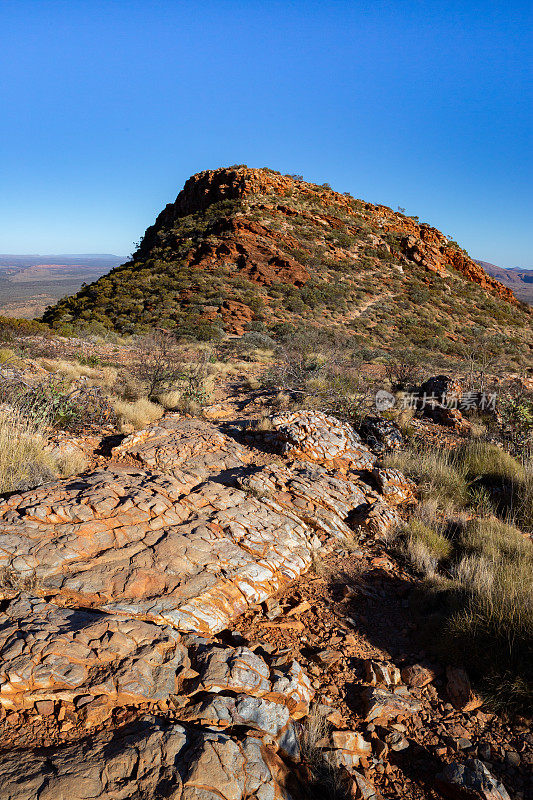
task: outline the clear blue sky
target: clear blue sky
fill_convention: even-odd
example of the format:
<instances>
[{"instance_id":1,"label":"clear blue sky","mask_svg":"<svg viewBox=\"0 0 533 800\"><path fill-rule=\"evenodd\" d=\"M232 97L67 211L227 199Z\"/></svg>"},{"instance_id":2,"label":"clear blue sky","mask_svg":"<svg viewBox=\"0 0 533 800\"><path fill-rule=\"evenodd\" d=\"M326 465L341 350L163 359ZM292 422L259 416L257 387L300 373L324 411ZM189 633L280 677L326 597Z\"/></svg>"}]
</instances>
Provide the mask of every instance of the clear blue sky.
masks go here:
<instances>
[{"instance_id":1,"label":"clear blue sky","mask_svg":"<svg viewBox=\"0 0 533 800\"><path fill-rule=\"evenodd\" d=\"M390 0L261 0L174 0L2 0L0 4L0 253L113 252L126 255L164 205L173 200L189 175L203 169L240 163L294 173L373 202L402 207L453 236L476 257L505 266L533 267L531 244L532 176L531 76L532 16L529 1Z\"/></svg>"}]
</instances>

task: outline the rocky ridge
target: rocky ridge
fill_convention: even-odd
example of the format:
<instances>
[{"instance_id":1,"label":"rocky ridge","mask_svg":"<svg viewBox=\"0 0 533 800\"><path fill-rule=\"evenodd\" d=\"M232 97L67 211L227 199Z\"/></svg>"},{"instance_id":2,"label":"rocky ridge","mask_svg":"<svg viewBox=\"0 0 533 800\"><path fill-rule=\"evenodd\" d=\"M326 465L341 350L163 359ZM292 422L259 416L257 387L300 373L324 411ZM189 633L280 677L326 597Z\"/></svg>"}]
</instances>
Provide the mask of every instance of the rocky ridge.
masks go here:
<instances>
[{"instance_id":1,"label":"rocky ridge","mask_svg":"<svg viewBox=\"0 0 533 800\"><path fill-rule=\"evenodd\" d=\"M161 796L170 780L174 785L172 797L258 798L291 797L279 775L298 771L299 749L294 722L307 714L315 691L297 661L281 657L266 659L246 646L227 646L213 638L248 608L268 599L308 568L314 553L351 534L346 520L351 510L377 495L374 489L354 475L351 482L314 465L309 476L306 465L276 473L277 486L268 469L261 490L261 471L246 476L247 452L210 424L170 415L160 424L127 438L114 452L115 463L107 468L9 497L0 508L4 612L0 619L0 704L6 713L33 709L41 719L62 709L61 732L92 730L121 708L153 704L174 710L171 720L145 716L133 731L103 731L82 744L84 756L80 764L72 744L3 760L0 769L5 798L62 797L117 797ZM375 459L350 429L338 423L330 433L321 416L307 415L308 442L300 435L299 446L316 462L325 451L356 446L370 466ZM140 467L119 463L125 456ZM244 737L223 731L246 730Z\"/></svg>"},{"instance_id":2,"label":"rocky ridge","mask_svg":"<svg viewBox=\"0 0 533 800\"><path fill-rule=\"evenodd\" d=\"M384 469L351 427L319 412L274 415L270 432L251 431L249 436L267 439L273 455L259 463L253 448L238 442L219 425L174 414L122 441L105 467L8 497L0 507L0 537L2 604L0 615L0 702L4 741L15 744L0 755L0 797L10 800L107 800L173 797L177 800L295 800L311 796L301 731L319 687L313 666L294 657L292 650L240 632L263 606L273 636L285 632L302 637L300 617L313 609L306 599L283 609L279 603L303 581L314 558L352 547L354 529L370 554L404 508L415 502L415 486L396 470ZM354 681L366 730L352 730L334 704L322 708L334 730L320 746L324 759L337 767L348 797L372 799L382 796L368 775L370 764L387 764L388 753L402 753L421 726L429 698L435 698L436 670L414 662L399 670L390 660L367 658L364 677ZM439 781L446 796L507 799L506 791L482 764L443 768ZM449 674L450 694L459 709L477 708L465 676ZM316 652L313 662L332 674L345 658L332 636L328 646ZM376 570L391 569L387 557L370 555ZM415 790L411 797L433 797L432 790ZM346 614L345 628L353 631L353 618ZM356 639L345 634L347 653Z\"/></svg>"}]
</instances>

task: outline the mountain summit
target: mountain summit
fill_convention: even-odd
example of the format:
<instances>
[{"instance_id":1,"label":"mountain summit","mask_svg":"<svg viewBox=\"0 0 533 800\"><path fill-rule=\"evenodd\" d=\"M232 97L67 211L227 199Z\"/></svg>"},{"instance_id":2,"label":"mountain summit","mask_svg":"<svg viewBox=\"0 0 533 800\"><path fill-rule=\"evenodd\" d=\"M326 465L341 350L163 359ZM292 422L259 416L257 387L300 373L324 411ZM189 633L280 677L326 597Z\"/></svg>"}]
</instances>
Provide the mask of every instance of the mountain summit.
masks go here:
<instances>
[{"instance_id":1,"label":"mountain summit","mask_svg":"<svg viewBox=\"0 0 533 800\"><path fill-rule=\"evenodd\" d=\"M248 330L275 332L290 325L345 328L378 346L409 345L450 353L479 333L480 329L522 342L530 333L530 315L509 289L490 276L454 242L435 229L413 217L333 191L328 185L314 185L295 175L282 175L270 169L252 169L243 165L201 172L189 178L174 203L168 204L145 234L131 260L46 311L43 320L56 326L74 321L95 321L124 332L143 331L157 324L206 338L225 332L241 335Z\"/></svg>"}]
</instances>

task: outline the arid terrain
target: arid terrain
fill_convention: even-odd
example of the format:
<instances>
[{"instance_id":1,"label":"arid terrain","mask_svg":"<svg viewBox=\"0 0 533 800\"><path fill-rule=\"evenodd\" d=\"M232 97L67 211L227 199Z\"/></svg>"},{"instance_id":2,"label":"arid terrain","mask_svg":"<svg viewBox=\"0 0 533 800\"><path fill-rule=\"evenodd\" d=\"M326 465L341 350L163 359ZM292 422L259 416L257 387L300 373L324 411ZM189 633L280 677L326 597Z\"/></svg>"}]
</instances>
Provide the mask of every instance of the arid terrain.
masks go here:
<instances>
[{"instance_id":1,"label":"arid terrain","mask_svg":"<svg viewBox=\"0 0 533 800\"><path fill-rule=\"evenodd\" d=\"M366 202L273 170L236 167L198 173L189 179L175 201L168 204L145 234L131 260L48 310L42 319L65 334L81 323L95 332L143 333L156 326L207 340L254 331L275 337L296 332L350 336L363 349L415 348L420 352L438 352L444 357L462 357L467 350L491 349L494 342L519 369L531 365L531 309L518 301L510 289L488 275L459 245L431 226L386 207Z\"/></svg>"},{"instance_id":2,"label":"arid terrain","mask_svg":"<svg viewBox=\"0 0 533 800\"><path fill-rule=\"evenodd\" d=\"M476 263L482 267L488 274L495 278L513 291L517 298L533 305L533 269L509 268L502 268L487 262L476 260Z\"/></svg>"},{"instance_id":3,"label":"arid terrain","mask_svg":"<svg viewBox=\"0 0 533 800\"><path fill-rule=\"evenodd\" d=\"M331 340L267 347L249 334L208 345L162 333L126 338L48 336L5 323L2 368L0 554L2 606L0 620L0 796L2 800L151 798L249 800L322 798L532 798L533 751L531 724L531 533L533 478L527 455L530 440L531 378L469 363L451 379L414 369L412 364L354 361ZM385 391L395 404L376 412L375 395ZM335 366L352 381L339 381Z\"/></svg>"},{"instance_id":4,"label":"arid terrain","mask_svg":"<svg viewBox=\"0 0 533 800\"><path fill-rule=\"evenodd\" d=\"M0 317L0 800L375 800L383 799L531 800L533 794L532 674L533 640L533 398L531 310L504 285L488 275L455 242L417 219L277 172L236 167L196 174L147 230L133 258L47 309L40 320ZM65 267L35 264L9 275L12 284L30 287L36 275L62 287Z\"/></svg>"},{"instance_id":5,"label":"arid terrain","mask_svg":"<svg viewBox=\"0 0 533 800\"><path fill-rule=\"evenodd\" d=\"M42 315L47 307L54 304L63 297L73 294L84 284L95 280L121 261L117 256L103 254L83 256L42 256L0 255L0 315L14 317L31 319Z\"/></svg>"}]
</instances>

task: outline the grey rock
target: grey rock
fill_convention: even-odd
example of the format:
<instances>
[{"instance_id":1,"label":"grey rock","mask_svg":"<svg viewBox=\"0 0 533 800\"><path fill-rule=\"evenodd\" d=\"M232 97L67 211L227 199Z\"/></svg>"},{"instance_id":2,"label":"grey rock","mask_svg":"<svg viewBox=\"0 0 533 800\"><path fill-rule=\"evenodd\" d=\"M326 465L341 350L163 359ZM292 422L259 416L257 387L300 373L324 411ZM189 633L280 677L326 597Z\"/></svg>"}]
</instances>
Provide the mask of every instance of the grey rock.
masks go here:
<instances>
[{"instance_id":1,"label":"grey rock","mask_svg":"<svg viewBox=\"0 0 533 800\"><path fill-rule=\"evenodd\" d=\"M454 800L464 798L479 798L479 800L511 800L504 786L494 778L482 762L476 759L469 759L464 764L460 763L448 764L436 777L436 785L443 795Z\"/></svg>"}]
</instances>

